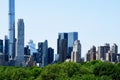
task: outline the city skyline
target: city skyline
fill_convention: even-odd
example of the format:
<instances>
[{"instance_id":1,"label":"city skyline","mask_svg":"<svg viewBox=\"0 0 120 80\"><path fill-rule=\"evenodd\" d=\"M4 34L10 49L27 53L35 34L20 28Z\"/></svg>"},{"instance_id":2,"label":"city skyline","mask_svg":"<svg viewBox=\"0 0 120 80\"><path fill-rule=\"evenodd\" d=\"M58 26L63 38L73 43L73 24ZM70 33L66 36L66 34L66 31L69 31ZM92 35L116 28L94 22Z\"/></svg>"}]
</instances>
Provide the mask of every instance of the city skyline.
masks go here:
<instances>
[{"instance_id":1,"label":"city skyline","mask_svg":"<svg viewBox=\"0 0 120 80\"><path fill-rule=\"evenodd\" d=\"M16 22L19 18L23 18L25 21L25 46L29 41L31 38L36 44L47 39L48 41L49 46L53 47L55 50L55 54L57 50L57 39L58 33L65 32L78 32L78 39L80 40L82 47L82 56L84 56L88 49L94 45L99 46L104 44L105 43L110 43L112 46L114 42L115 43L120 47L119 29L120 21L120 9L119 11L120 5L119 6L120 1L118 0L114 1L112 0L108 0L104 1L104 0L97 1L91 0L93 1L85 0L75 0L77 1L68 0L64 1L64 0L57 1L53 0L49 1L50 0L43 1L39 0L33 1L29 1L29 4L27 1L21 0L20 1L16 1ZM4 0L1 0L0 3L0 17L1 21L0 26L0 38L3 39L4 39L4 35L8 35L8 1Z\"/></svg>"}]
</instances>

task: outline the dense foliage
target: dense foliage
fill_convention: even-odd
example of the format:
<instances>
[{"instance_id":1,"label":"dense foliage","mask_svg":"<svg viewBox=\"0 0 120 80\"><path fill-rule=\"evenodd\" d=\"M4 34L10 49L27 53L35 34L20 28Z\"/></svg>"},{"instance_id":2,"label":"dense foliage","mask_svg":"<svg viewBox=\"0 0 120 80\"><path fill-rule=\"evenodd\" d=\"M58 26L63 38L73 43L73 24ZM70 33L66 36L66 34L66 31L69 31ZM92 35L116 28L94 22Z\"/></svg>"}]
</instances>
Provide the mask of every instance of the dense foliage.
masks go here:
<instances>
[{"instance_id":1,"label":"dense foliage","mask_svg":"<svg viewBox=\"0 0 120 80\"><path fill-rule=\"evenodd\" d=\"M120 80L120 63L114 64L107 62L96 61L92 61L90 62L78 63L68 62L52 64L45 67L40 68L38 67L5 67L1 66L0 69L0 80Z\"/></svg>"}]
</instances>

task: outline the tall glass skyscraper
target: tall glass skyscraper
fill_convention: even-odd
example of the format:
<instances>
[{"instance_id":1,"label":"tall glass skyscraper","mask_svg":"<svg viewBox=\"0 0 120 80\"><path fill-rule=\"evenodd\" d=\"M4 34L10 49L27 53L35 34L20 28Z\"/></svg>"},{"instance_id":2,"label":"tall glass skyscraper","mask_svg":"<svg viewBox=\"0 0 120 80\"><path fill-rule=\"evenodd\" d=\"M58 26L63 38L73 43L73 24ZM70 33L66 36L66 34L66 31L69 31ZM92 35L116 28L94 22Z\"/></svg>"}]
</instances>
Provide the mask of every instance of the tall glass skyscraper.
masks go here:
<instances>
[{"instance_id":1,"label":"tall glass skyscraper","mask_svg":"<svg viewBox=\"0 0 120 80\"><path fill-rule=\"evenodd\" d=\"M12 58L12 61L15 57L15 0L9 0L9 56L11 60Z\"/></svg>"},{"instance_id":2,"label":"tall glass skyscraper","mask_svg":"<svg viewBox=\"0 0 120 80\"><path fill-rule=\"evenodd\" d=\"M59 52L60 50L59 51L60 47L60 40L61 40L63 39L68 40L68 33L60 33L58 34L57 45L57 54L61 53ZM66 47L67 47L67 46L66 45Z\"/></svg>"},{"instance_id":3,"label":"tall glass skyscraper","mask_svg":"<svg viewBox=\"0 0 120 80\"><path fill-rule=\"evenodd\" d=\"M68 33L68 53L67 57L70 58L71 58L71 53L73 49L74 42L77 40L78 40L78 32L72 32Z\"/></svg>"},{"instance_id":4,"label":"tall glass skyscraper","mask_svg":"<svg viewBox=\"0 0 120 80\"><path fill-rule=\"evenodd\" d=\"M48 65L48 41L46 39L43 44L43 48L42 61L42 66L44 66Z\"/></svg>"},{"instance_id":5,"label":"tall glass skyscraper","mask_svg":"<svg viewBox=\"0 0 120 80\"><path fill-rule=\"evenodd\" d=\"M40 62L38 63L40 63L42 67L48 65L48 41L46 40L43 42L39 42L38 45L38 54Z\"/></svg>"},{"instance_id":6,"label":"tall glass skyscraper","mask_svg":"<svg viewBox=\"0 0 120 80\"><path fill-rule=\"evenodd\" d=\"M18 33L17 38L18 36L17 45L17 54L16 59L17 63L16 61L16 66L23 66L24 58L24 23L23 19L19 19L18 22Z\"/></svg>"}]
</instances>

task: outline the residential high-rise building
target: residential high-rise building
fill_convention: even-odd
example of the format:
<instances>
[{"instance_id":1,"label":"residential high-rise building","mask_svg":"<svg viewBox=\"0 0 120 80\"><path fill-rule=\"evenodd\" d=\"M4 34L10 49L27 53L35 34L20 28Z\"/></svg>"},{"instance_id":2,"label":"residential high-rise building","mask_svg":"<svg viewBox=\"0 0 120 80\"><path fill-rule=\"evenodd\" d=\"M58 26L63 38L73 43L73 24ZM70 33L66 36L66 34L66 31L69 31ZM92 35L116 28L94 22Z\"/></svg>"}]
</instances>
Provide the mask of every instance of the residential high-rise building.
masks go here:
<instances>
[{"instance_id":1,"label":"residential high-rise building","mask_svg":"<svg viewBox=\"0 0 120 80\"><path fill-rule=\"evenodd\" d=\"M89 50L88 51L86 55L86 61L90 61L98 59L95 57L97 56L96 47L95 46L91 46L93 47Z\"/></svg>"},{"instance_id":2,"label":"residential high-rise building","mask_svg":"<svg viewBox=\"0 0 120 80\"><path fill-rule=\"evenodd\" d=\"M90 61L90 51L89 49L86 55L86 61Z\"/></svg>"},{"instance_id":3,"label":"residential high-rise building","mask_svg":"<svg viewBox=\"0 0 120 80\"><path fill-rule=\"evenodd\" d=\"M5 36L4 45L4 51L5 57L5 61L8 61L9 59L9 40L7 36Z\"/></svg>"},{"instance_id":4,"label":"residential high-rise building","mask_svg":"<svg viewBox=\"0 0 120 80\"><path fill-rule=\"evenodd\" d=\"M42 62L42 66L44 66L48 65L48 41L46 39L43 44L43 49Z\"/></svg>"},{"instance_id":5,"label":"residential high-rise building","mask_svg":"<svg viewBox=\"0 0 120 80\"><path fill-rule=\"evenodd\" d=\"M14 60L15 56L15 41L16 43L15 36L15 0L9 0L9 56L10 60Z\"/></svg>"},{"instance_id":6,"label":"residential high-rise building","mask_svg":"<svg viewBox=\"0 0 120 80\"><path fill-rule=\"evenodd\" d=\"M0 39L0 53L3 53L3 40Z\"/></svg>"},{"instance_id":7,"label":"residential high-rise building","mask_svg":"<svg viewBox=\"0 0 120 80\"><path fill-rule=\"evenodd\" d=\"M48 41L46 40L43 42L39 42L38 45L38 54L36 54L40 57L37 57L37 60L39 60L39 62L42 67L48 65Z\"/></svg>"},{"instance_id":8,"label":"residential high-rise building","mask_svg":"<svg viewBox=\"0 0 120 80\"><path fill-rule=\"evenodd\" d=\"M43 50L43 42L39 42L38 45L38 49L39 59L40 61L38 62L42 64L42 60Z\"/></svg>"},{"instance_id":9,"label":"residential high-rise building","mask_svg":"<svg viewBox=\"0 0 120 80\"><path fill-rule=\"evenodd\" d=\"M90 50L90 58L91 62L92 60L96 60L96 47L94 45Z\"/></svg>"},{"instance_id":10,"label":"residential high-rise building","mask_svg":"<svg viewBox=\"0 0 120 80\"><path fill-rule=\"evenodd\" d=\"M99 46L98 49L99 60L103 60L104 56L104 46Z\"/></svg>"},{"instance_id":11,"label":"residential high-rise building","mask_svg":"<svg viewBox=\"0 0 120 80\"><path fill-rule=\"evenodd\" d=\"M112 53L116 53L117 55L118 51L118 46L114 43L111 49Z\"/></svg>"},{"instance_id":12,"label":"residential high-rise building","mask_svg":"<svg viewBox=\"0 0 120 80\"><path fill-rule=\"evenodd\" d=\"M105 42L104 49L104 53L108 53L106 52L110 51L110 44L106 43Z\"/></svg>"},{"instance_id":13,"label":"residential high-rise building","mask_svg":"<svg viewBox=\"0 0 120 80\"><path fill-rule=\"evenodd\" d=\"M17 45L17 51L16 62L16 66L23 66L24 60L24 23L23 19L19 19L18 22L18 33L17 38L18 36Z\"/></svg>"},{"instance_id":14,"label":"residential high-rise building","mask_svg":"<svg viewBox=\"0 0 120 80\"><path fill-rule=\"evenodd\" d=\"M3 65L4 64L4 60L3 47L3 40L0 39L0 65Z\"/></svg>"},{"instance_id":15,"label":"residential high-rise building","mask_svg":"<svg viewBox=\"0 0 120 80\"><path fill-rule=\"evenodd\" d=\"M110 57L110 61L113 62L117 62L118 61L117 58L118 54L117 56L118 52L118 46L114 43L112 47L111 46Z\"/></svg>"},{"instance_id":16,"label":"residential high-rise building","mask_svg":"<svg viewBox=\"0 0 120 80\"><path fill-rule=\"evenodd\" d=\"M71 54L71 61L74 62L80 62L81 58L81 45L79 40L76 40L74 43L73 50Z\"/></svg>"},{"instance_id":17,"label":"residential high-rise building","mask_svg":"<svg viewBox=\"0 0 120 80\"><path fill-rule=\"evenodd\" d=\"M53 63L54 59L54 49L50 47L48 49L48 64L49 64Z\"/></svg>"},{"instance_id":18,"label":"residential high-rise building","mask_svg":"<svg viewBox=\"0 0 120 80\"><path fill-rule=\"evenodd\" d=\"M71 58L71 53L73 49L73 47L75 40L78 40L78 32L69 32L68 35L68 51L67 58Z\"/></svg>"},{"instance_id":19,"label":"residential high-rise building","mask_svg":"<svg viewBox=\"0 0 120 80\"><path fill-rule=\"evenodd\" d=\"M112 57L111 59L112 54L111 56L111 51L108 51L106 54L106 61L111 61Z\"/></svg>"}]
</instances>

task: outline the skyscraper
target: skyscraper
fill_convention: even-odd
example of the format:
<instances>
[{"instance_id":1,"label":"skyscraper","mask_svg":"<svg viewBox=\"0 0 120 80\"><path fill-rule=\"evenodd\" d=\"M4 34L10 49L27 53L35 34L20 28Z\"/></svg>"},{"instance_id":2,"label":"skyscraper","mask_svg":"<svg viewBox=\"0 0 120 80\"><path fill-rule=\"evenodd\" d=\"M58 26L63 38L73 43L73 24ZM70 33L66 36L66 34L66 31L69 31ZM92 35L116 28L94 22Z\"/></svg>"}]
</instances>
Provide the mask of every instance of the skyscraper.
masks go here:
<instances>
[{"instance_id":1,"label":"skyscraper","mask_svg":"<svg viewBox=\"0 0 120 80\"><path fill-rule=\"evenodd\" d=\"M88 50L88 52L86 54L86 61L90 61L90 50Z\"/></svg>"},{"instance_id":2,"label":"skyscraper","mask_svg":"<svg viewBox=\"0 0 120 80\"><path fill-rule=\"evenodd\" d=\"M118 46L114 43L111 49L112 53L116 53L117 55L118 51Z\"/></svg>"},{"instance_id":3,"label":"skyscraper","mask_svg":"<svg viewBox=\"0 0 120 80\"><path fill-rule=\"evenodd\" d=\"M61 39L66 39L64 40L68 41L68 33L60 33L58 34L57 45L57 52L59 55L60 51L59 53L60 49L59 51L60 47L60 43L59 45ZM67 46L66 45L66 47L67 47Z\"/></svg>"},{"instance_id":4,"label":"skyscraper","mask_svg":"<svg viewBox=\"0 0 120 80\"><path fill-rule=\"evenodd\" d=\"M67 40L65 39L60 39L59 42L59 60L60 62L64 62L67 58L67 48L68 50L67 45Z\"/></svg>"},{"instance_id":5,"label":"skyscraper","mask_svg":"<svg viewBox=\"0 0 120 80\"><path fill-rule=\"evenodd\" d=\"M50 47L48 49L48 64L49 64L53 63L54 59L54 49Z\"/></svg>"},{"instance_id":6,"label":"skyscraper","mask_svg":"<svg viewBox=\"0 0 120 80\"><path fill-rule=\"evenodd\" d=\"M4 57L3 50L3 40L0 39L0 65L3 65L4 61Z\"/></svg>"},{"instance_id":7,"label":"skyscraper","mask_svg":"<svg viewBox=\"0 0 120 80\"><path fill-rule=\"evenodd\" d=\"M39 63L40 63L42 67L48 65L48 41L46 40L43 42L39 42L38 45L38 51L39 61L40 59Z\"/></svg>"},{"instance_id":8,"label":"skyscraper","mask_svg":"<svg viewBox=\"0 0 120 80\"><path fill-rule=\"evenodd\" d=\"M9 0L9 58L13 60L15 57L15 0Z\"/></svg>"},{"instance_id":9,"label":"skyscraper","mask_svg":"<svg viewBox=\"0 0 120 80\"><path fill-rule=\"evenodd\" d=\"M9 59L9 53L8 55L9 51L9 40L7 36L5 36L4 45L4 51L5 57L5 61L8 61Z\"/></svg>"},{"instance_id":10,"label":"skyscraper","mask_svg":"<svg viewBox=\"0 0 120 80\"><path fill-rule=\"evenodd\" d=\"M0 53L3 53L3 40L0 39Z\"/></svg>"},{"instance_id":11,"label":"skyscraper","mask_svg":"<svg viewBox=\"0 0 120 80\"><path fill-rule=\"evenodd\" d=\"M18 38L17 43L17 57L16 55L17 66L23 65L22 64L24 61L24 23L23 19L19 19L18 22L18 31L17 38L18 36L17 40Z\"/></svg>"},{"instance_id":12,"label":"skyscraper","mask_svg":"<svg viewBox=\"0 0 120 80\"><path fill-rule=\"evenodd\" d=\"M67 33L60 33L58 34L57 47L57 52L59 55L59 44L60 46L59 42L62 38L63 39L67 40L67 47L66 45L67 49L67 56L66 54L67 57L65 58L71 58L71 53L73 49L74 41L77 40L78 40L78 32L71 32Z\"/></svg>"},{"instance_id":13,"label":"skyscraper","mask_svg":"<svg viewBox=\"0 0 120 80\"><path fill-rule=\"evenodd\" d=\"M74 62L80 62L81 58L81 45L79 40L76 40L74 43L73 50L71 54L71 61Z\"/></svg>"},{"instance_id":14,"label":"skyscraper","mask_svg":"<svg viewBox=\"0 0 120 80\"><path fill-rule=\"evenodd\" d=\"M104 58L104 46L99 46L98 48L98 52L99 58L97 59L103 60Z\"/></svg>"},{"instance_id":15,"label":"skyscraper","mask_svg":"<svg viewBox=\"0 0 120 80\"><path fill-rule=\"evenodd\" d=\"M74 42L77 40L78 40L78 32L69 32L68 35L68 51L67 58L71 58L71 53L73 49Z\"/></svg>"},{"instance_id":16,"label":"skyscraper","mask_svg":"<svg viewBox=\"0 0 120 80\"><path fill-rule=\"evenodd\" d=\"M34 44L33 40L31 40L28 42L30 50L30 55L33 55L33 53L37 52L35 42Z\"/></svg>"},{"instance_id":17,"label":"skyscraper","mask_svg":"<svg viewBox=\"0 0 120 80\"><path fill-rule=\"evenodd\" d=\"M43 49L42 62L42 66L44 66L48 65L48 41L46 39L43 44Z\"/></svg>"},{"instance_id":18,"label":"skyscraper","mask_svg":"<svg viewBox=\"0 0 120 80\"><path fill-rule=\"evenodd\" d=\"M90 58L91 62L92 60L96 60L96 47L94 45L90 50Z\"/></svg>"},{"instance_id":19,"label":"skyscraper","mask_svg":"<svg viewBox=\"0 0 120 80\"><path fill-rule=\"evenodd\" d=\"M41 61L39 61L42 65L42 61L43 49L43 42L39 42L38 44L38 48L39 60Z\"/></svg>"}]
</instances>

